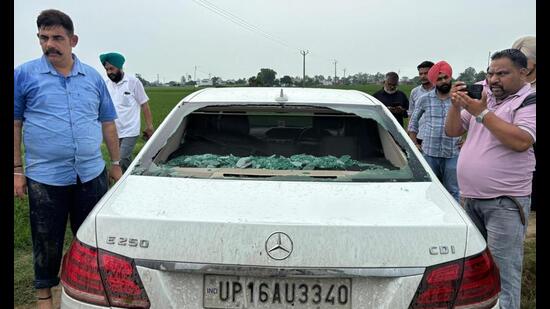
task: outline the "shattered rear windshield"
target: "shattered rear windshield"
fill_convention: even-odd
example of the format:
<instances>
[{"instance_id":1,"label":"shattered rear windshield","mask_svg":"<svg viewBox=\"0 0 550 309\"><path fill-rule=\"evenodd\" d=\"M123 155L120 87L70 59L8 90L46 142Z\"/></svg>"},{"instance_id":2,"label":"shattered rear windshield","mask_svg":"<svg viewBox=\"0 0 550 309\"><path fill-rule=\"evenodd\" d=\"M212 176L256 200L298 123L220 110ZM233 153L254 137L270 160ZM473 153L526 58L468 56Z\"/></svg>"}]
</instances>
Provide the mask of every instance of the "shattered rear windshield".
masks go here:
<instances>
[{"instance_id":1,"label":"shattered rear windshield","mask_svg":"<svg viewBox=\"0 0 550 309\"><path fill-rule=\"evenodd\" d=\"M364 118L353 113L318 107L305 107L282 108L275 106L213 106L199 109L185 116L148 167L137 166L132 174L169 177L215 178L232 179L236 178L247 179L325 181L428 181L429 177L415 158L410 156L410 152L404 140L394 139L398 132L387 131L386 127L392 127L392 122L382 123L384 118L372 110L365 113L372 118Z\"/></svg>"}]
</instances>

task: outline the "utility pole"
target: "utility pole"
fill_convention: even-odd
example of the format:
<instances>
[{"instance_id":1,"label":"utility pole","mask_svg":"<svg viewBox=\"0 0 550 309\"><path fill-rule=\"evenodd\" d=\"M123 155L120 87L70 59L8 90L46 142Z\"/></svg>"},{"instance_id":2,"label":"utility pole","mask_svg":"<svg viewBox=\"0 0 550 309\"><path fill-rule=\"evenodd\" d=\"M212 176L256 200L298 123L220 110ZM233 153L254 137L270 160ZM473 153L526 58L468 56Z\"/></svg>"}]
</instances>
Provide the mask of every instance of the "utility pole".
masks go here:
<instances>
[{"instance_id":1,"label":"utility pole","mask_svg":"<svg viewBox=\"0 0 550 309\"><path fill-rule=\"evenodd\" d=\"M305 57L308 53L309 55L309 50L305 51L307 50L303 50L299 52L302 54L303 58L303 76L302 87L305 87Z\"/></svg>"},{"instance_id":2,"label":"utility pole","mask_svg":"<svg viewBox=\"0 0 550 309\"><path fill-rule=\"evenodd\" d=\"M489 51L488 60L487 66L488 68L490 64L491 52L491 51Z\"/></svg>"},{"instance_id":3,"label":"utility pole","mask_svg":"<svg viewBox=\"0 0 550 309\"><path fill-rule=\"evenodd\" d=\"M157 84L161 83L160 82L159 78L159 74L157 72Z\"/></svg>"},{"instance_id":4,"label":"utility pole","mask_svg":"<svg viewBox=\"0 0 550 309\"><path fill-rule=\"evenodd\" d=\"M334 64L334 83L338 82L337 81L337 61L335 58L333 62Z\"/></svg>"},{"instance_id":5,"label":"utility pole","mask_svg":"<svg viewBox=\"0 0 550 309\"><path fill-rule=\"evenodd\" d=\"M344 68L343 71L343 77L345 80L346 74L346 68Z\"/></svg>"}]
</instances>

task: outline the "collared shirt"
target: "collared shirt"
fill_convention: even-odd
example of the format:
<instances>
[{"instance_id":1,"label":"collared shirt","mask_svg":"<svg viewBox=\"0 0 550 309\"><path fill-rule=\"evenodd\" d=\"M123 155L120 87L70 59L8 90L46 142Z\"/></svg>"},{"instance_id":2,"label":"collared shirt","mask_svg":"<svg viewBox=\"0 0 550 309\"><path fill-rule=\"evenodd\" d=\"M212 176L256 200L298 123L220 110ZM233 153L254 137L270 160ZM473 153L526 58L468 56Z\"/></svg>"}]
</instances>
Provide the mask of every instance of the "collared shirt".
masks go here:
<instances>
[{"instance_id":1,"label":"collared shirt","mask_svg":"<svg viewBox=\"0 0 550 309\"><path fill-rule=\"evenodd\" d=\"M418 86L412 89L409 98L409 108L407 112L409 117L409 119L412 115L417 104L418 99L425 94L429 93L433 88L433 87L429 90L427 90L421 85ZM424 117L421 117L419 121L419 131L417 135L417 138L422 139L424 138L425 132L424 124L425 122Z\"/></svg>"},{"instance_id":2,"label":"collared shirt","mask_svg":"<svg viewBox=\"0 0 550 309\"><path fill-rule=\"evenodd\" d=\"M477 123L474 118L467 111L462 111L461 116L464 129L468 130L468 136L460 152L457 165L457 177L461 193L464 197L475 198L492 198L503 195L524 196L531 194L532 173L535 167L535 160L533 146L522 152L518 152L511 149L502 144L483 124ZM536 141L536 104L530 105L517 109L528 95L532 92L530 84L526 83L518 92L497 103L496 99L489 88L487 92L487 103L488 109L501 119L517 126L529 133Z\"/></svg>"},{"instance_id":3,"label":"collared shirt","mask_svg":"<svg viewBox=\"0 0 550 309\"><path fill-rule=\"evenodd\" d=\"M78 176L82 182L86 182L98 176L105 167L100 147L103 138L101 122L110 121L116 119L116 112L106 87L99 73L91 67L83 63L73 54L74 63L70 74L66 77L58 73L45 56L18 66L14 71L14 119L23 121L23 140L25 148L25 162L26 176L38 182L50 185L63 186L75 184Z\"/></svg>"},{"instance_id":4,"label":"collared shirt","mask_svg":"<svg viewBox=\"0 0 550 309\"><path fill-rule=\"evenodd\" d=\"M115 121L119 138L132 137L139 136L141 123L140 118L140 108L142 104L147 103L149 99L145 92L143 85L136 77L124 73L122 80L116 83L107 78L105 81L108 90L114 103L118 117Z\"/></svg>"},{"instance_id":5,"label":"collared shirt","mask_svg":"<svg viewBox=\"0 0 550 309\"><path fill-rule=\"evenodd\" d=\"M459 137L450 137L445 134L444 126L448 111L451 105L451 101L450 97L442 101L436 94L436 88L426 94L420 97L413 113L410 119L408 127L408 131L413 132L418 132L419 122L420 117L424 117L425 121L424 125L425 129L425 133L422 144L422 151L427 155L435 157L450 158L457 156L459 152L458 145Z\"/></svg>"}]
</instances>

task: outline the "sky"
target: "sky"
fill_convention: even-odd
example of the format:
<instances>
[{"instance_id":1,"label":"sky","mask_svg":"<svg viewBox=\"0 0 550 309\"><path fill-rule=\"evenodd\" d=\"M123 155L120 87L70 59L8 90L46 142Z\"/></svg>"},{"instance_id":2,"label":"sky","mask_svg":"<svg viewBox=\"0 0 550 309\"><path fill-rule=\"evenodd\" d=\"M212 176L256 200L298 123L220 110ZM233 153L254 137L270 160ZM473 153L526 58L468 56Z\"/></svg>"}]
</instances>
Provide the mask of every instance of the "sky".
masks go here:
<instances>
[{"instance_id":1,"label":"sky","mask_svg":"<svg viewBox=\"0 0 550 309\"><path fill-rule=\"evenodd\" d=\"M451 64L455 78L469 66L479 71L486 69L490 53L510 47L517 38L527 35L536 35L536 0L463 0L459 1L361 0L251 0L103 0L85 1L63 0L27 0L14 2L14 67L42 55L37 37L36 18L42 10L53 8L63 11L72 18L79 41L73 51L81 61L92 66L105 76L105 72L98 57L101 53L115 51L125 55L124 71L129 74L140 74L149 81L180 81L182 75L200 79L216 75L224 80L254 77L263 67L276 70L278 79L285 75L302 76L303 57L300 51L310 51L306 56L306 76L323 75L337 76L394 71L411 78L417 75L416 65L425 60L436 61L444 60Z\"/></svg>"}]
</instances>

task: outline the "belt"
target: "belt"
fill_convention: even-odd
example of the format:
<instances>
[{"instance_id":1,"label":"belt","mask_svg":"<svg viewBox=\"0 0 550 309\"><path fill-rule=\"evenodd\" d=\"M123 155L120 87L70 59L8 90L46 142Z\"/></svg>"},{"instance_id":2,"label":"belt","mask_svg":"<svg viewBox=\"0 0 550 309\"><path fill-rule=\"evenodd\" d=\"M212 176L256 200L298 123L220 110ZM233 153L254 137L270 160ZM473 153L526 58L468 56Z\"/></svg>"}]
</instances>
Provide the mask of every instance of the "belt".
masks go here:
<instances>
[{"instance_id":1,"label":"belt","mask_svg":"<svg viewBox=\"0 0 550 309\"><path fill-rule=\"evenodd\" d=\"M502 198L507 198L511 200L518 209L519 211L521 221L524 226L526 222L525 215L525 214L522 206L517 199L511 196L503 195L504 196L500 196L493 198L486 198L488 199L480 198L465 198L466 200L468 199L481 201L485 201L496 200Z\"/></svg>"}]
</instances>

